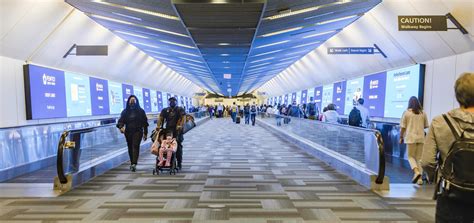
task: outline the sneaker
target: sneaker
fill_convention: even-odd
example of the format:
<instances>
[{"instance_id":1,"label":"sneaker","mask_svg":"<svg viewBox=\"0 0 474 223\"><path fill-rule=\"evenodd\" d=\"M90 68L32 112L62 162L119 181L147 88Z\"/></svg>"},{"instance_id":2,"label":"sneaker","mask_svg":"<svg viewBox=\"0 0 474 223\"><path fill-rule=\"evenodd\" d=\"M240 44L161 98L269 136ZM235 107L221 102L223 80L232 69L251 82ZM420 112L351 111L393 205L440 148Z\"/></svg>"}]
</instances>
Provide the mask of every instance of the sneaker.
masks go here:
<instances>
[{"instance_id":1,"label":"sneaker","mask_svg":"<svg viewBox=\"0 0 474 223\"><path fill-rule=\"evenodd\" d=\"M136 164L133 164L131 167L131 171L134 172L136 172Z\"/></svg>"},{"instance_id":2,"label":"sneaker","mask_svg":"<svg viewBox=\"0 0 474 223\"><path fill-rule=\"evenodd\" d=\"M418 178L417 185L423 185L424 183L424 181L420 178L419 180Z\"/></svg>"}]
</instances>

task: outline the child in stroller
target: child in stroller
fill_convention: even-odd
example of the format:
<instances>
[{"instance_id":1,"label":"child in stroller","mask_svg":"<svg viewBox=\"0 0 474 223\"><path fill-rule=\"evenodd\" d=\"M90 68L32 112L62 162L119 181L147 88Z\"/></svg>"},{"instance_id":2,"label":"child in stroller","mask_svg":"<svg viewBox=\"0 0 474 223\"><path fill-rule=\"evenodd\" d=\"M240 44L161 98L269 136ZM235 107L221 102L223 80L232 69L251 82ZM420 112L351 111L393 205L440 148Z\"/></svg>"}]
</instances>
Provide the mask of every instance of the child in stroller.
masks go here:
<instances>
[{"instance_id":1,"label":"child in stroller","mask_svg":"<svg viewBox=\"0 0 474 223\"><path fill-rule=\"evenodd\" d=\"M155 167L153 170L153 175L158 174L164 170L168 169L170 174L176 174L177 170L176 159L177 142L172 133L163 134L163 130L157 133L157 137L152 147L152 153L157 156L156 161Z\"/></svg>"}]
</instances>

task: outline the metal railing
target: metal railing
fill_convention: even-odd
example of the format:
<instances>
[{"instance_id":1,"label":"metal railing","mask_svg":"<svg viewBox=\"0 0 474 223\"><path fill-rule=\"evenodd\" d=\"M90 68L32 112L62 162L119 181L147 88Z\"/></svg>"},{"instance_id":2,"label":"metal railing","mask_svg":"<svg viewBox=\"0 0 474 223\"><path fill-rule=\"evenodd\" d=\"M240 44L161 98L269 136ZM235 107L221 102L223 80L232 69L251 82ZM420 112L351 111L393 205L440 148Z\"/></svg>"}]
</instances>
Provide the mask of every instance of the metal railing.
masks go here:
<instances>
[{"instance_id":1,"label":"metal railing","mask_svg":"<svg viewBox=\"0 0 474 223\"><path fill-rule=\"evenodd\" d=\"M268 124L294 134L352 159L360 163L377 174L375 181L376 184L383 184L385 175L385 155L383 138L381 134L378 130L333 123L322 122L320 121L265 113L261 115L260 119ZM376 152L378 154L372 154Z\"/></svg>"},{"instance_id":2,"label":"metal railing","mask_svg":"<svg viewBox=\"0 0 474 223\"><path fill-rule=\"evenodd\" d=\"M68 184L68 179L66 175L75 173L80 170L80 165L91 162L99 156L104 156L114 152L117 150L99 152L94 154L89 154L90 157L81 157L82 150L98 150L99 147L104 147L111 144L115 144L122 149L125 145L126 146L124 137L121 137L121 133L116 128L116 123L115 123L89 128L83 128L67 130L63 131L58 142L57 157L57 161L56 165L57 169L57 177L60 184ZM206 117L206 114L201 114L197 117L197 113L189 113L186 118L189 122L186 126L186 131L188 131L197 125L193 121ZM152 117L149 117L149 128L150 132L156 126L157 118L156 116ZM104 140L104 135L112 138L108 140ZM99 138L99 140L94 140L94 138ZM123 144L123 147L118 145ZM68 163L65 165L65 160Z\"/></svg>"}]
</instances>

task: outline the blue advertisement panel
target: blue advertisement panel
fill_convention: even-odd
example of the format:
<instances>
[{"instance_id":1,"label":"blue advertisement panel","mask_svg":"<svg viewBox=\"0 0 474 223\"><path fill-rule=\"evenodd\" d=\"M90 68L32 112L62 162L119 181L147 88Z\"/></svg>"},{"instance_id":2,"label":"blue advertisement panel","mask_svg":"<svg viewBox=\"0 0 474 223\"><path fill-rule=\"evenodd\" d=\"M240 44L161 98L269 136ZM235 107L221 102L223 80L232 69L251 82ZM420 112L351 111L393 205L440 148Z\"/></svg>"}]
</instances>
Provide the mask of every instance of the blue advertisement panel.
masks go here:
<instances>
[{"instance_id":1,"label":"blue advertisement panel","mask_svg":"<svg viewBox=\"0 0 474 223\"><path fill-rule=\"evenodd\" d=\"M58 118L67 117L65 90L65 79L63 71L41 67L33 65L25 65L25 83L30 86L25 86L26 91L27 111L27 119L37 119Z\"/></svg>"},{"instance_id":2,"label":"blue advertisement panel","mask_svg":"<svg viewBox=\"0 0 474 223\"><path fill-rule=\"evenodd\" d=\"M303 90L301 93L301 99L299 103L302 104L306 104L307 102L307 98L308 90Z\"/></svg>"},{"instance_id":3,"label":"blue advertisement panel","mask_svg":"<svg viewBox=\"0 0 474 223\"><path fill-rule=\"evenodd\" d=\"M363 97L365 101L364 105L369 111L370 116L379 117L383 117L384 115L385 92L386 80L386 73L384 72L379 73L367 76L364 77Z\"/></svg>"},{"instance_id":4,"label":"blue advertisement panel","mask_svg":"<svg viewBox=\"0 0 474 223\"><path fill-rule=\"evenodd\" d=\"M186 105L185 106L185 101L183 96L179 96L179 103L181 107L185 107ZM187 107L186 108L187 110Z\"/></svg>"},{"instance_id":5,"label":"blue advertisement panel","mask_svg":"<svg viewBox=\"0 0 474 223\"><path fill-rule=\"evenodd\" d=\"M126 108L126 106L129 96L132 96L130 95L134 94L134 90L132 85L122 84L122 92L123 104L123 108Z\"/></svg>"},{"instance_id":6,"label":"blue advertisement panel","mask_svg":"<svg viewBox=\"0 0 474 223\"><path fill-rule=\"evenodd\" d=\"M140 87L135 86L133 87L134 91L133 91L135 96L136 96L139 101L140 106L143 108L144 108L143 92L143 89Z\"/></svg>"},{"instance_id":7,"label":"blue advertisement panel","mask_svg":"<svg viewBox=\"0 0 474 223\"><path fill-rule=\"evenodd\" d=\"M145 88L144 87L142 92L143 96L143 109L144 109L146 113L148 113L152 111L151 104L151 99L150 90Z\"/></svg>"},{"instance_id":8,"label":"blue advertisement panel","mask_svg":"<svg viewBox=\"0 0 474 223\"><path fill-rule=\"evenodd\" d=\"M155 113L159 111L158 106L158 98L157 91L151 90L150 93L150 100L151 112ZM161 101L161 98L160 99Z\"/></svg>"},{"instance_id":9,"label":"blue advertisement panel","mask_svg":"<svg viewBox=\"0 0 474 223\"><path fill-rule=\"evenodd\" d=\"M309 88L311 89L307 89L307 98L306 102L308 103L310 102L314 102L314 95L315 93L314 88Z\"/></svg>"},{"instance_id":10,"label":"blue advertisement panel","mask_svg":"<svg viewBox=\"0 0 474 223\"><path fill-rule=\"evenodd\" d=\"M120 114L123 109L124 102L122 90L122 85L121 83L111 82L109 80L108 85L108 90L109 102L110 114Z\"/></svg>"},{"instance_id":11,"label":"blue advertisement panel","mask_svg":"<svg viewBox=\"0 0 474 223\"><path fill-rule=\"evenodd\" d=\"M163 93L159 91L157 91L158 103L158 112L162 112L161 111L164 107L163 98L166 98L163 95ZM167 103L166 106L167 108Z\"/></svg>"},{"instance_id":12,"label":"blue advertisement panel","mask_svg":"<svg viewBox=\"0 0 474 223\"><path fill-rule=\"evenodd\" d=\"M88 116L92 115L91 99L89 78L87 76L71 73L66 72L65 75L66 96L67 116L70 117L84 116Z\"/></svg>"},{"instance_id":13,"label":"blue advertisement panel","mask_svg":"<svg viewBox=\"0 0 474 223\"><path fill-rule=\"evenodd\" d=\"M291 94L291 98L289 102L291 104L293 104L294 101L296 103L297 98L297 94L298 93L294 92Z\"/></svg>"},{"instance_id":14,"label":"blue advertisement panel","mask_svg":"<svg viewBox=\"0 0 474 223\"><path fill-rule=\"evenodd\" d=\"M346 86L345 105L344 114L347 115L349 114L353 107L357 105L357 101L358 99L363 97L364 78L360 76L360 78L351 79L346 82Z\"/></svg>"},{"instance_id":15,"label":"blue advertisement panel","mask_svg":"<svg viewBox=\"0 0 474 223\"><path fill-rule=\"evenodd\" d=\"M330 85L324 85L323 87L322 94L322 107L325 107L331 103L333 103L333 93L334 85L332 84L328 84Z\"/></svg>"},{"instance_id":16,"label":"blue advertisement panel","mask_svg":"<svg viewBox=\"0 0 474 223\"><path fill-rule=\"evenodd\" d=\"M92 111L92 115L106 115L110 114L109 101L109 97L108 82L107 80L91 77L89 77L90 84L91 100Z\"/></svg>"},{"instance_id":17,"label":"blue advertisement panel","mask_svg":"<svg viewBox=\"0 0 474 223\"><path fill-rule=\"evenodd\" d=\"M302 94L301 93L303 92L299 91L297 92L296 93L296 97L295 101L297 105L302 104L301 102L301 98Z\"/></svg>"},{"instance_id":18,"label":"blue advertisement panel","mask_svg":"<svg viewBox=\"0 0 474 223\"><path fill-rule=\"evenodd\" d=\"M284 104L287 105L288 105L289 99L289 94L285 94L287 95L284 95Z\"/></svg>"},{"instance_id":19,"label":"blue advertisement panel","mask_svg":"<svg viewBox=\"0 0 474 223\"><path fill-rule=\"evenodd\" d=\"M280 96L279 95L278 102L281 106L283 104L282 101L283 103L283 98L284 97Z\"/></svg>"},{"instance_id":20,"label":"blue advertisement panel","mask_svg":"<svg viewBox=\"0 0 474 223\"><path fill-rule=\"evenodd\" d=\"M409 98L413 96L419 97L421 76L420 73L420 65L416 65L409 67L386 72L387 73L385 103L384 117L391 118L401 118L402 114L406 109L408 105Z\"/></svg>"},{"instance_id":21,"label":"blue advertisement panel","mask_svg":"<svg viewBox=\"0 0 474 223\"><path fill-rule=\"evenodd\" d=\"M322 111L323 92L323 87L322 86L314 88L314 101L317 105L318 109ZM331 99L332 101L332 98Z\"/></svg>"},{"instance_id":22,"label":"blue advertisement panel","mask_svg":"<svg viewBox=\"0 0 474 223\"><path fill-rule=\"evenodd\" d=\"M336 106L336 108L337 112L341 115L344 114L345 101L346 85L346 81L344 81L340 82L334 83L333 94L333 102Z\"/></svg>"}]
</instances>

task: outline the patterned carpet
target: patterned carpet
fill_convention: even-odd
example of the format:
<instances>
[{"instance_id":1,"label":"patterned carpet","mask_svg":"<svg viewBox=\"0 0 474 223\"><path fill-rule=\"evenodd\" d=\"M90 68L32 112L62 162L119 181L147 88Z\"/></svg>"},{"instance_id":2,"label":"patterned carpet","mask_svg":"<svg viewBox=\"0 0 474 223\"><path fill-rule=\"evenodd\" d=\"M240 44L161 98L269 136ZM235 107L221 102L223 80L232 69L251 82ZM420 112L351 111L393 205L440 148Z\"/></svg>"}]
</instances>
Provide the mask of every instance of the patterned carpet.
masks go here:
<instances>
[{"instance_id":1,"label":"patterned carpet","mask_svg":"<svg viewBox=\"0 0 474 223\"><path fill-rule=\"evenodd\" d=\"M382 198L335 171L321 161L302 152L297 148L257 126L239 125L234 124L228 119L213 119L194 129L185 135L183 172L172 176L166 174L157 176L152 175L151 169L154 164L154 158L151 154L141 155L137 173L130 173L126 163L59 197L38 199L20 198L16 199L0 198L0 222L56 222L63 221L102 222L276 222L363 222L371 221L434 222L434 204L431 200L413 199L388 199Z\"/></svg>"}]
</instances>

